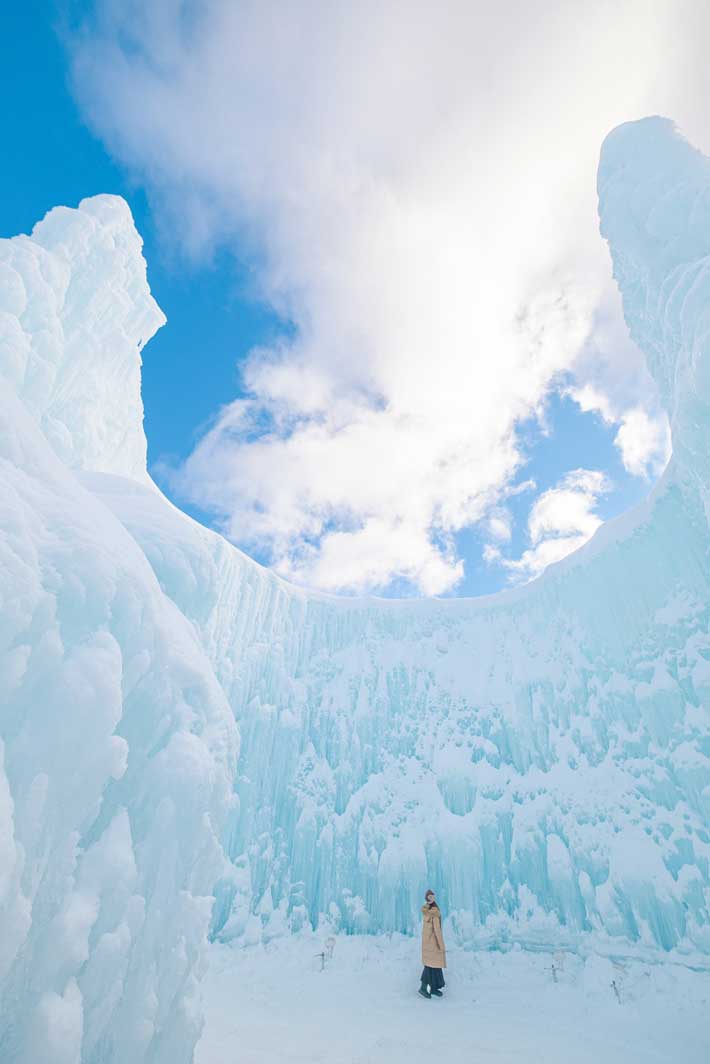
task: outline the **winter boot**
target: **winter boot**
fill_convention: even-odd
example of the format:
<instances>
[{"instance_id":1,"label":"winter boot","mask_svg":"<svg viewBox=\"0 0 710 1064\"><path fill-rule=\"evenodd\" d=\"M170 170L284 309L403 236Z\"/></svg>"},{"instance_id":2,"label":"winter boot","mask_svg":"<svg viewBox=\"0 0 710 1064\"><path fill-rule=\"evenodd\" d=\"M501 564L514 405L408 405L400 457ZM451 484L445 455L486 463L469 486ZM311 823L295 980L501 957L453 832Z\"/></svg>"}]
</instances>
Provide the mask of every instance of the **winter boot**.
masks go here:
<instances>
[{"instance_id":1,"label":"winter boot","mask_svg":"<svg viewBox=\"0 0 710 1064\"><path fill-rule=\"evenodd\" d=\"M422 982L419 989L418 993L422 996L428 999L431 999L431 994L428 989L425 983Z\"/></svg>"},{"instance_id":2,"label":"winter boot","mask_svg":"<svg viewBox=\"0 0 710 1064\"><path fill-rule=\"evenodd\" d=\"M432 989L430 994L440 998L443 997L443 993L440 989Z\"/></svg>"}]
</instances>

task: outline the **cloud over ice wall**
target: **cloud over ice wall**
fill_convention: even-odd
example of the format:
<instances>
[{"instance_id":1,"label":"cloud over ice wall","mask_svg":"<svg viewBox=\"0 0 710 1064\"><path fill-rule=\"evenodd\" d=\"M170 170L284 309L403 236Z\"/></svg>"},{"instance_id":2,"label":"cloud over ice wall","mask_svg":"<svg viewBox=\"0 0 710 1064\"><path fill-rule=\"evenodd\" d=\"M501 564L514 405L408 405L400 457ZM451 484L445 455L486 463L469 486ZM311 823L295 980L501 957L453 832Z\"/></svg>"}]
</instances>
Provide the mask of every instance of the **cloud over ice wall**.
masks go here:
<instances>
[{"instance_id":1,"label":"cloud over ice wall","mask_svg":"<svg viewBox=\"0 0 710 1064\"><path fill-rule=\"evenodd\" d=\"M32 234L0 245L4 431L2 438L3 587L0 811L2 1050L20 1061L35 1059L39 1038L47 1060L186 1061L200 1025L194 994L208 919L224 939L267 938L324 918L349 931L414 930L423 887L435 886L459 942L708 952L710 828L709 439L710 417L710 164L660 118L615 129L604 144L599 171L600 214L630 328L658 379L672 426L675 454L645 503L601 528L586 546L525 587L477 600L417 601L339 600L293 588L175 509L147 478L138 381L139 349L163 319L149 295L139 241L124 203L106 196L51 214Z\"/></svg>"}]
</instances>

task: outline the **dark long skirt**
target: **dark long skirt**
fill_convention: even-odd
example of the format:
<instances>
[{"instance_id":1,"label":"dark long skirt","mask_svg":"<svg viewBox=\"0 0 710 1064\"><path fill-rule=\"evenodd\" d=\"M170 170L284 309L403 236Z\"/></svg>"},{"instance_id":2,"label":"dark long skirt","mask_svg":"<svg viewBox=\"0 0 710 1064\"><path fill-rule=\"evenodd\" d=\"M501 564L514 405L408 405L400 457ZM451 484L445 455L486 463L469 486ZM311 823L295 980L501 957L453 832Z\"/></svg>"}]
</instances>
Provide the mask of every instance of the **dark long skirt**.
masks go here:
<instances>
[{"instance_id":1,"label":"dark long skirt","mask_svg":"<svg viewBox=\"0 0 710 1064\"><path fill-rule=\"evenodd\" d=\"M445 982L443 973L443 969L425 966L422 973L421 979L423 986L428 986L432 990L440 990L445 986Z\"/></svg>"}]
</instances>

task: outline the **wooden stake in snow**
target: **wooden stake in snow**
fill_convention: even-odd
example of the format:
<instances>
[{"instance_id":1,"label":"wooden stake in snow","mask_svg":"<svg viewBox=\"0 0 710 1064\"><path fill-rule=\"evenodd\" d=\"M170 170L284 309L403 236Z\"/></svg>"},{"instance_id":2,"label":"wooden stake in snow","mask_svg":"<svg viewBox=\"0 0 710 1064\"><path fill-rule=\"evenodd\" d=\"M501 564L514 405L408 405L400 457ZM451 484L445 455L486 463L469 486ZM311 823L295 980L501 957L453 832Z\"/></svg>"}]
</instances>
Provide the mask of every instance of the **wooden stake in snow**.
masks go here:
<instances>
[{"instance_id":1,"label":"wooden stake in snow","mask_svg":"<svg viewBox=\"0 0 710 1064\"><path fill-rule=\"evenodd\" d=\"M335 944L335 938L331 936L326 941L323 951L314 956L321 959L321 971L324 971L326 960L330 961L333 955Z\"/></svg>"}]
</instances>

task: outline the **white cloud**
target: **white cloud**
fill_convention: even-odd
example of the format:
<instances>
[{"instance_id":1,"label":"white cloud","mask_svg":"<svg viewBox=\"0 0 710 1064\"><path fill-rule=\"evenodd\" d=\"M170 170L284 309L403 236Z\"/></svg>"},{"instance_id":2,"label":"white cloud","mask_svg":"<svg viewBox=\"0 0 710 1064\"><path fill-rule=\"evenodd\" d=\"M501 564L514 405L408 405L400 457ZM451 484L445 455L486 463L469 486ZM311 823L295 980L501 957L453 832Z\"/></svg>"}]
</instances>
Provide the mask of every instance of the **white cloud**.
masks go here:
<instances>
[{"instance_id":1,"label":"white cloud","mask_svg":"<svg viewBox=\"0 0 710 1064\"><path fill-rule=\"evenodd\" d=\"M659 473L665 466L670 456L671 442L667 418L655 419L640 407L635 407L622 414L622 424L615 438L615 442L621 453L625 467L633 474L646 477Z\"/></svg>"},{"instance_id":2,"label":"white cloud","mask_svg":"<svg viewBox=\"0 0 710 1064\"><path fill-rule=\"evenodd\" d=\"M515 582L529 580L540 574L551 563L559 560L580 547L592 536L602 522L595 510L599 496L609 491L612 487L601 471L578 469L566 474L555 487L543 492L534 503L528 519L528 532L530 547L517 559L504 558L499 548L489 544L484 549L484 559L490 563L497 563L507 569Z\"/></svg>"},{"instance_id":3,"label":"white cloud","mask_svg":"<svg viewBox=\"0 0 710 1064\"><path fill-rule=\"evenodd\" d=\"M494 508L488 516L486 522L486 529L490 537L497 542L501 543L510 541L512 534L512 514L503 507L498 506Z\"/></svg>"},{"instance_id":4,"label":"white cloud","mask_svg":"<svg viewBox=\"0 0 710 1064\"><path fill-rule=\"evenodd\" d=\"M670 429L667 414L650 400L651 412L638 405L631 406L624 410L619 407L619 391L614 399L596 390L589 382L581 387L570 387L567 392L578 404L583 411L597 411L606 423L620 425L613 442L619 450L624 467L632 474L648 479L659 475L667 465L671 451Z\"/></svg>"},{"instance_id":5,"label":"white cloud","mask_svg":"<svg viewBox=\"0 0 710 1064\"><path fill-rule=\"evenodd\" d=\"M570 387L566 393L578 404L583 412L598 412L605 422L610 424L618 420L618 416L614 413L610 398L596 389L593 385L588 382L579 387Z\"/></svg>"},{"instance_id":6,"label":"white cloud","mask_svg":"<svg viewBox=\"0 0 710 1064\"><path fill-rule=\"evenodd\" d=\"M294 324L294 339L252 353L242 375L247 397L226 405L173 481L182 493L213 512L233 540L266 553L279 570L298 580L332 589L384 587L398 576L428 594L453 588L464 571L452 545L455 532L484 518L503 496L522 461L515 426L542 410L546 394L564 371L610 395L620 378L635 376L638 408L653 417L653 389L637 351L616 341L623 332L612 292L607 254L596 228L595 165L602 137L618 122L655 110L672 113L698 131L703 114L697 80L705 59L696 47L704 5L672 2L579 4L378 2L346 3L213 0L194 5L105 0L72 44L76 92L90 123L144 183L165 225L197 257L224 243L256 267L260 295ZM637 419L621 427L618 444L632 465L648 464L651 430Z\"/></svg>"}]
</instances>

